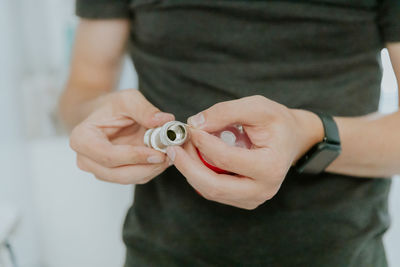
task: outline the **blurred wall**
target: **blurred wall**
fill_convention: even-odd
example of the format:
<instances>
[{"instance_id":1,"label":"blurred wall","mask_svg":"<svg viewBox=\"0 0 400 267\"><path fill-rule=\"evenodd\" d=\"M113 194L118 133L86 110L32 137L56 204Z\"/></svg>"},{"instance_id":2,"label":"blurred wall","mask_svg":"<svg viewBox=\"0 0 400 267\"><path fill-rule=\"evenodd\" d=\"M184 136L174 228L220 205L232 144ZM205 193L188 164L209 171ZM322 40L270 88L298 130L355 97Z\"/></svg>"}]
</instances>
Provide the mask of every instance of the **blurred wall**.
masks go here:
<instances>
[{"instance_id":1,"label":"blurred wall","mask_svg":"<svg viewBox=\"0 0 400 267\"><path fill-rule=\"evenodd\" d=\"M125 252L121 237L122 222L132 201L133 187L107 184L96 180L90 175L79 171L75 165L75 154L69 149L67 136L61 136L54 113L57 103L57 99L66 78L73 35L76 19L73 15L73 0L17 0L15 1L0 1L0 31L2 35L0 45L0 119L1 123L0 140L0 205L6 204L16 208L20 215L20 223L11 240L20 267L61 267L66 266L87 267L94 266L98 267L121 266L123 261ZM125 72L120 84L124 88L134 88L136 81L135 72L130 62L126 61Z\"/></svg>"},{"instance_id":2,"label":"blurred wall","mask_svg":"<svg viewBox=\"0 0 400 267\"><path fill-rule=\"evenodd\" d=\"M398 205L400 202L400 178L396 176L393 180L389 201L389 211L392 217L392 223L391 227L385 236L384 239L388 259L390 266L395 267L400 266L400 256L399 252L400 248L400 206ZM382 64L384 73L382 81L382 91L380 105L380 111L383 113L390 113L396 111L399 105L398 86L396 80L387 50L386 49L382 51Z\"/></svg>"},{"instance_id":3,"label":"blurred wall","mask_svg":"<svg viewBox=\"0 0 400 267\"><path fill-rule=\"evenodd\" d=\"M21 103L18 101L20 96L18 88L23 69L23 61L21 57L22 44L22 39L18 32L20 29L20 24L11 26L17 14L18 6L16 2L12 1L0 1L0 31L1 35L0 48L0 118L1 125L0 129L0 205L10 205L18 209L21 221L17 232L12 240L17 249L19 254L24 256L19 259L20 266L37 266L40 260L38 250L34 207L33 203L32 184L29 175L28 165L27 144L24 138L22 121L21 120Z\"/></svg>"}]
</instances>

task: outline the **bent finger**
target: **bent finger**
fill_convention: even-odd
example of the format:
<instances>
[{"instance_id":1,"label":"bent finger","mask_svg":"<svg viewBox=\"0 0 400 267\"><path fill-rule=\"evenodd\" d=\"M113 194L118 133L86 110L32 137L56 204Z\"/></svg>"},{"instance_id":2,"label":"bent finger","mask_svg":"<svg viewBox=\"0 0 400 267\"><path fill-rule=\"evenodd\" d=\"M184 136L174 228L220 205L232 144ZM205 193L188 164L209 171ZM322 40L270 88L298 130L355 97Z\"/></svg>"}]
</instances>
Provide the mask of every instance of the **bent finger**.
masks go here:
<instances>
[{"instance_id":1,"label":"bent finger","mask_svg":"<svg viewBox=\"0 0 400 267\"><path fill-rule=\"evenodd\" d=\"M165 162L166 159L165 154L150 148L143 146L121 145L111 143L103 132L95 127L88 126L78 127L73 130L70 139L70 145L73 150L107 167L115 167L124 165L153 163L160 163Z\"/></svg>"},{"instance_id":2,"label":"bent finger","mask_svg":"<svg viewBox=\"0 0 400 267\"><path fill-rule=\"evenodd\" d=\"M191 129L191 139L194 144L199 150L212 164L221 169L237 174L249 177L259 177L267 172L263 169L268 161L264 160L269 156L266 148L258 149L248 149L234 146L230 146L217 137L200 130Z\"/></svg>"},{"instance_id":3,"label":"bent finger","mask_svg":"<svg viewBox=\"0 0 400 267\"><path fill-rule=\"evenodd\" d=\"M168 164L166 163L151 165L129 165L113 168L104 167L96 162L87 157L77 154L77 164L80 169L84 171L89 172L95 175L95 177L101 180L114 183L125 184L142 184L147 182L161 173L168 167Z\"/></svg>"},{"instance_id":4,"label":"bent finger","mask_svg":"<svg viewBox=\"0 0 400 267\"><path fill-rule=\"evenodd\" d=\"M167 149L168 155L173 162L175 166L185 177L190 184L204 196L208 199L220 202L230 203L240 196L242 198L250 197L252 191L253 193L257 185L256 185L253 180L246 177L241 178L234 176L222 174L217 174L205 166L200 160L191 158L187 152L182 147L170 147Z\"/></svg>"},{"instance_id":5,"label":"bent finger","mask_svg":"<svg viewBox=\"0 0 400 267\"><path fill-rule=\"evenodd\" d=\"M162 112L145 98L142 93L138 90L127 90L125 94L124 93L123 109L126 114L123 114L132 118L141 125L147 128L152 128L160 126L169 121L171 121L175 118L173 114Z\"/></svg>"}]
</instances>

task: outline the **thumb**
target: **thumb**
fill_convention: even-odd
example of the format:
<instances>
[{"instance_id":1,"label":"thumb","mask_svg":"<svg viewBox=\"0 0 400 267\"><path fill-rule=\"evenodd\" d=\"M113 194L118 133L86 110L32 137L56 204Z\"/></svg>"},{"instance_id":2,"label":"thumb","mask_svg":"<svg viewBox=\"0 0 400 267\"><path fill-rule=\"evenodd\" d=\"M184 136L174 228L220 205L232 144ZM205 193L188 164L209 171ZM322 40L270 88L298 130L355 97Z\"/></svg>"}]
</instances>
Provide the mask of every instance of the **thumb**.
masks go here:
<instances>
[{"instance_id":1,"label":"thumb","mask_svg":"<svg viewBox=\"0 0 400 267\"><path fill-rule=\"evenodd\" d=\"M266 98L258 97L246 97L240 99L218 103L203 111L193 116L188 119L188 124L196 128L209 132L213 132L224 128L229 125L238 124L249 126L257 125L265 120L266 111L265 111L269 104Z\"/></svg>"},{"instance_id":2,"label":"thumb","mask_svg":"<svg viewBox=\"0 0 400 267\"><path fill-rule=\"evenodd\" d=\"M138 90L132 90L128 101L123 101L128 104L126 104L126 109L125 111L129 114L125 114L134 119L138 123L146 128L152 128L160 126L164 124L169 121L171 121L175 119L173 114L162 112L148 101Z\"/></svg>"}]
</instances>

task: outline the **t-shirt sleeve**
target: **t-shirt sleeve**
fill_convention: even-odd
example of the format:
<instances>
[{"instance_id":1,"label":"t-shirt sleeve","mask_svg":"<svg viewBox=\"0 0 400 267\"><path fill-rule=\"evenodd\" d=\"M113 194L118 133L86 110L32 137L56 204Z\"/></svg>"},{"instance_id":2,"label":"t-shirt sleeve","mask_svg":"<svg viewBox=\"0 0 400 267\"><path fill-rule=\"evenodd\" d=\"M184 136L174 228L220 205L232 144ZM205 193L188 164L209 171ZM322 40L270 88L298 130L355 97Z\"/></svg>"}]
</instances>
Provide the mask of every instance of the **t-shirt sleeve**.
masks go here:
<instances>
[{"instance_id":1,"label":"t-shirt sleeve","mask_svg":"<svg viewBox=\"0 0 400 267\"><path fill-rule=\"evenodd\" d=\"M124 18L129 18L130 14L130 0L76 0L76 12L77 16L84 18L93 19L103 19Z\"/></svg>"},{"instance_id":2,"label":"t-shirt sleeve","mask_svg":"<svg viewBox=\"0 0 400 267\"><path fill-rule=\"evenodd\" d=\"M390 42L400 42L400 0L382 0L381 5L379 17L379 24L381 31L382 38L385 43Z\"/></svg>"}]
</instances>

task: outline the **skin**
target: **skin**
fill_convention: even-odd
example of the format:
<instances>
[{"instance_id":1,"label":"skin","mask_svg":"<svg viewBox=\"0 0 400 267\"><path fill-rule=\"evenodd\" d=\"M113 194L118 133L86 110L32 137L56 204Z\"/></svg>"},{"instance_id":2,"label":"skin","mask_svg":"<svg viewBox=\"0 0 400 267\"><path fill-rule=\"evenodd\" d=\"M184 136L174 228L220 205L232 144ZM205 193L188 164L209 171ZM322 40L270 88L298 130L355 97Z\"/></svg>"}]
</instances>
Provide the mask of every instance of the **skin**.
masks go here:
<instances>
[{"instance_id":1,"label":"skin","mask_svg":"<svg viewBox=\"0 0 400 267\"><path fill-rule=\"evenodd\" d=\"M70 147L77 152L77 164L80 169L92 173L100 180L123 184L144 184L165 170L171 164L164 154L144 146L143 139L145 129L160 126L169 121L174 120L174 115L161 112L144 98L138 90L126 90L118 92L113 92L120 75L121 60L124 53L129 31L129 22L125 20L82 20L78 28L69 77L65 90L60 100L59 111L61 117L69 129L73 129L70 138Z\"/></svg>"},{"instance_id":2,"label":"skin","mask_svg":"<svg viewBox=\"0 0 400 267\"><path fill-rule=\"evenodd\" d=\"M181 147L168 147L168 157L157 151L144 147L143 138L145 129L159 126L174 119L174 115L162 112L151 104L137 90L112 91L118 81L121 63L129 33L129 20L82 20L79 24L68 83L60 102L60 114L68 127L72 129L70 140L71 147L77 152L77 164L80 169L92 173L101 180L124 184L141 184L149 181L167 168L173 163L195 189L207 199L244 209L253 209L273 197L278 191L290 167L311 147L322 140L324 135L321 120L314 114L305 110L291 109L261 96L251 96L236 100L219 103L192 117L187 121L191 126L191 141ZM397 135L400 130L400 111L388 115L372 114L360 117L336 117L342 142L342 154L327 168L328 172L361 177L389 177L400 172L400 142ZM251 149L230 147L209 133L234 123L241 123L253 144ZM400 43L392 43L387 45L398 82L400 81ZM198 157L195 148L197 148L218 167L235 173L235 175L218 174L204 166ZM243 106L252 107L243 111Z\"/></svg>"}]
</instances>

